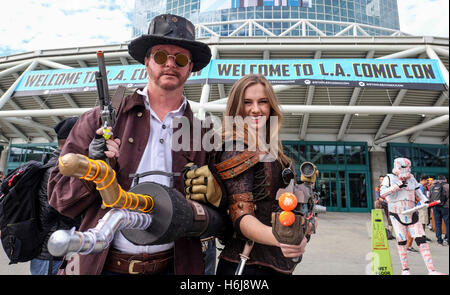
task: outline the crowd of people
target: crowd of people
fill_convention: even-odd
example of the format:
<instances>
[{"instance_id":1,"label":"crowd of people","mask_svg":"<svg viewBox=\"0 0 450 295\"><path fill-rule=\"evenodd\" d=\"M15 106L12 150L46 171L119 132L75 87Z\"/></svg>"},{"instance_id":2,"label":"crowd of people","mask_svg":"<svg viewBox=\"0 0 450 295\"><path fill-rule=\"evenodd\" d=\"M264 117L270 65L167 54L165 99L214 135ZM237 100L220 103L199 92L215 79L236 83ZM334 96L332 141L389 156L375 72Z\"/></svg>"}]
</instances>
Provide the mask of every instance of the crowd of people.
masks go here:
<instances>
[{"instance_id":1,"label":"crowd of people","mask_svg":"<svg viewBox=\"0 0 450 295\"><path fill-rule=\"evenodd\" d=\"M126 192L132 187L132 180L128 175L157 170L173 175L173 181L164 175L147 175L140 180L154 182L182 193L187 200L199 202L220 213L226 226L215 233L224 245L217 267L217 274L234 274L244 256L248 260L242 274L283 275L292 274L306 250L312 228L307 229L302 239L294 243L288 243L280 238L273 224L273 214L277 209L277 192L286 186L282 173L296 165L283 151L279 134L283 118L276 95L269 81L262 75L246 75L234 84L230 92L224 117L248 119L239 134L239 120L233 121L231 133L221 132L223 148L228 144L232 149L219 148L209 151L202 146L200 150L193 150L193 132L190 132L190 145L186 150L174 151L171 146L177 128L171 119L184 116L194 127L196 118L183 92L185 84L191 73L199 71L210 63L211 51L207 45L195 40L195 28L190 21L180 16L164 14L156 17L150 23L148 33L131 41L128 47L130 55L145 67L148 74L148 82L146 86L123 98L117 112L116 125L110 126L114 136L106 140L103 136L105 130L101 123L101 110L97 106L76 119L65 120L55 127L59 146L52 160L56 165L50 169L39 192L46 215L42 222L52 229L49 235L57 229L69 229L73 227L80 231L86 231L96 226L109 210L92 181L63 175L57 164L58 157L71 153L84 155L92 159L106 159L115 171L117 180ZM140 244L119 230L108 247L99 253L88 255L72 255L69 260L64 257L52 257L44 244L40 255L31 261L31 274L124 274L128 273L151 274L213 274L215 267L215 244L211 242L211 237L197 236L180 237L175 240L151 245ZM414 194L414 205L427 201L435 181L421 177L418 191L411 175L399 176L403 171L393 176L380 176L376 194L375 207L384 210L388 221L387 238L398 240L403 271L408 272L405 251L416 251L411 244L415 238L430 273L435 272L427 244L431 240L423 237L425 228L431 222L426 210L420 211L419 224L414 224L414 231L405 229L401 220L395 219L397 197L405 187L411 187ZM448 246L448 230L442 239L442 218L448 228L448 197L447 202L432 209L435 218L437 243ZM271 148L262 149L268 141ZM448 194L448 182L443 189ZM268 123L273 117L276 124ZM176 172L189 171L175 176ZM208 131L202 130L202 136Z\"/></svg>"}]
</instances>

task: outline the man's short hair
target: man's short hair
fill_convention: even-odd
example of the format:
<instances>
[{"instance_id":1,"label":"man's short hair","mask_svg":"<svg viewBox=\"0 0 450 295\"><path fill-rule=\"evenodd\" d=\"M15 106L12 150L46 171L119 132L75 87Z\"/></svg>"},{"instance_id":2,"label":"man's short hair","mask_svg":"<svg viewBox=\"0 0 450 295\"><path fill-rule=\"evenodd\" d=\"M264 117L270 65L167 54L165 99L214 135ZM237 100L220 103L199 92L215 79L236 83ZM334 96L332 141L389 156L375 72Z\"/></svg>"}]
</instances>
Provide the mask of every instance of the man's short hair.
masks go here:
<instances>
[{"instance_id":1,"label":"man's short hair","mask_svg":"<svg viewBox=\"0 0 450 295\"><path fill-rule=\"evenodd\" d=\"M428 178L428 176L426 175L422 175L420 178L421 182L423 180L427 180Z\"/></svg>"}]
</instances>

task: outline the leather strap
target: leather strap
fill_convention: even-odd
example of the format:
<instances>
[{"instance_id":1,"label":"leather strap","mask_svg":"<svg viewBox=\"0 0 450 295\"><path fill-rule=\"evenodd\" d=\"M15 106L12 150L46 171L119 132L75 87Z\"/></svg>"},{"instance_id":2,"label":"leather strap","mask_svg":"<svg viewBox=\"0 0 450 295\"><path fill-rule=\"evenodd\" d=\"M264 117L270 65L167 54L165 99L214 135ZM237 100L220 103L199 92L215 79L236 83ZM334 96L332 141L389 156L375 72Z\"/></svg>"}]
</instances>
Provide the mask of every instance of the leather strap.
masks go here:
<instances>
[{"instance_id":1,"label":"leather strap","mask_svg":"<svg viewBox=\"0 0 450 295\"><path fill-rule=\"evenodd\" d=\"M114 250L110 250L107 257L104 268L109 271L118 273L137 274L156 274L168 270L170 266L173 266L173 248L162 252L151 254L146 253L136 254L125 254Z\"/></svg>"},{"instance_id":2,"label":"leather strap","mask_svg":"<svg viewBox=\"0 0 450 295\"><path fill-rule=\"evenodd\" d=\"M246 192L248 193L236 194L232 195L229 202L228 212L231 219L233 223L242 216L246 215L250 215L255 216L255 212L256 206L253 201L254 200L252 192Z\"/></svg>"},{"instance_id":3,"label":"leather strap","mask_svg":"<svg viewBox=\"0 0 450 295\"><path fill-rule=\"evenodd\" d=\"M231 168L235 167L254 156L257 153L246 150L243 151L243 152L239 154L216 165L218 172L222 172Z\"/></svg>"},{"instance_id":4,"label":"leather strap","mask_svg":"<svg viewBox=\"0 0 450 295\"><path fill-rule=\"evenodd\" d=\"M260 153L244 151L240 154L232 158L220 163L215 166L218 167L220 177L225 180L228 179L233 178L249 169L259 162L260 158Z\"/></svg>"},{"instance_id":5,"label":"leather strap","mask_svg":"<svg viewBox=\"0 0 450 295\"><path fill-rule=\"evenodd\" d=\"M111 100L111 104L117 116L117 114L118 110L124 96L126 89L126 87L121 85L116 89L116 90Z\"/></svg>"}]
</instances>

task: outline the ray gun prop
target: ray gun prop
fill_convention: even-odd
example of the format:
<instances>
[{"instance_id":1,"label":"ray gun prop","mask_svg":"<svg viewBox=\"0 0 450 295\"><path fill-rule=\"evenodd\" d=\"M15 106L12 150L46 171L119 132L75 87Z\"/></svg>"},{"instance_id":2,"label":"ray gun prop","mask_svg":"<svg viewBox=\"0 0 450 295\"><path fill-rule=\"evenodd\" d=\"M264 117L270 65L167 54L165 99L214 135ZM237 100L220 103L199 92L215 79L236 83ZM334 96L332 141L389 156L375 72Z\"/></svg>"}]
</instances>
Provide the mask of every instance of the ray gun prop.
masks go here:
<instances>
[{"instance_id":1,"label":"ray gun prop","mask_svg":"<svg viewBox=\"0 0 450 295\"><path fill-rule=\"evenodd\" d=\"M308 239L307 232L309 224L312 224L311 233L315 233L315 216L319 213L326 213L326 207L316 204L318 196L314 191L313 188L318 172L316 166L310 162L303 162L300 168L302 184L296 184L292 174L291 179L287 187L283 189L279 189L276 196L280 209L276 212L272 213L272 231L277 240L281 243L296 245L300 244L306 235ZM283 175L283 179L289 178L289 175ZM298 262L299 258L294 258L293 261Z\"/></svg>"},{"instance_id":2,"label":"ray gun prop","mask_svg":"<svg viewBox=\"0 0 450 295\"><path fill-rule=\"evenodd\" d=\"M199 237L205 235L213 235L224 228L224 217L207 205L188 200L176 189L152 182L139 182L138 178L153 174L162 174L173 178L174 174L155 171L134 175L134 185L128 192L122 189L117 181L115 171L105 162L101 160L93 160L83 155L77 154L67 154L59 158L59 165L60 173L66 176L78 177L87 181L93 181L102 198L104 206L113 208L98 222L96 227L83 232L73 230L58 230L51 235L48 244L49 251L53 256L60 257L74 253L87 254L98 253L109 246L116 232L120 230L127 239L136 245L148 245L168 243L183 237Z\"/></svg>"},{"instance_id":3,"label":"ray gun prop","mask_svg":"<svg viewBox=\"0 0 450 295\"><path fill-rule=\"evenodd\" d=\"M310 162L305 162L300 166L301 178L303 183L299 185L295 183L294 174L290 168L283 169L282 177L287 187L277 191L276 200L278 199L279 209L271 215L272 231L275 237L280 243L295 245L299 245L305 236L308 229L308 225L312 223L312 232L315 233L315 221L314 217L319 213L326 213L326 207L315 204L318 199L318 195L313 191L313 187L318 171L315 165ZM242 275L244 269L247 261L250 257L254 242L250 240L245 243L243 251L240 255L240 261L234 275ZM293 262L298 262L300 258L293 258Z\"/></svg>"}]
</instances>

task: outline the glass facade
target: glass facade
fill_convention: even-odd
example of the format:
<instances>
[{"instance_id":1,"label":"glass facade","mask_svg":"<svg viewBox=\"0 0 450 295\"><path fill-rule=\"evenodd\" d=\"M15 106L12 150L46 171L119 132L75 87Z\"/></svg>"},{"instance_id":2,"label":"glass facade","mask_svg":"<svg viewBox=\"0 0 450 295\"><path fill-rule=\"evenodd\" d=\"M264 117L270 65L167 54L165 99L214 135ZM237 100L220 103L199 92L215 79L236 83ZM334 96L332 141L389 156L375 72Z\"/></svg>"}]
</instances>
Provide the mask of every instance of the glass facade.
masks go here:
<instances>
[{"instance_id":1,"label":"glass facade","mask_svg":"<svg viewBox=\"0 0 450 295\"><path fill-rule=\"evenodd\" d=\"M316 191L320 193L323 205L326 206L328 211L336 211L369 212L372 208L372 196L370 186L370 172L367 142L315 142L293 141L283 141L283 146L285 154L291 158L295 164L295 172L297 176L297 180L300 180L300 173L299 168L302 162L309 161L315 164L319 171L319 175L316 181Z\"/></svg>"},{"instance_id":2,"label":"glass facade","mask_svg":"<svg viewBox=\"0 0 450 295\"><path fill-rule=\"evenodd\" d=\"M39 144L11 144L8 154L8 159L5 174L21 165L23 163L33 160L41 162L45 162L51 156L53 152L57 147L57 143L43 143Z\"/></svg>"},{"instance_id":3,"label":"glass facade","mask_svg":"<svg viewBox=\"0 0 450 295\"><path fill-rule=\"evenodd\" d=\"M355 23L399 30L399 20L397 4L397 0L284 0L266 0L262 1L254 0L158 0L136 0L133 24L133 38L148 31L148 24L153 17L161 13L171 13L183 16L189 19L194 23L218 23L217 25L209 28L222 36L227 36L239 27L240 23L226 23L231 21L252 19L257 20L265 19L270 20L303 19ZM266 29L277 35L286 29L294 25L297 21L289 22L271 21L260 24ZM345 28L343 24L325 23L317 23L316 27L327 35L333 36ZM386 31L364 28L371 35L388 35ZM289 32L286 36L302 36L302 28L298 27ZM306 36L318 36L317 31L307 27ZM266 34L261 30L256 28L253 34L255 36ZM248 34L248 30L242 30L236 35L243 36ZM350 35L352 30L350 30L343 35Z\"/></svg>"},{"instance_id":4,"label":"glass facade","mask_svg":"<svg viewBox=\"0 0 450 295\"><path fill-rule=\"evenodd\" d=\"M387 146L388 164L387 162L388 171L392 171L394 158L401 157L405 157L411 160L412 164L412 172L415 176L418 180L421 175L425 175L437 177L439 175L446 175L447 179L449 175L449 149L448 145L415 144L397 143L388 143Z\"/></svg>"}]
</instances>

